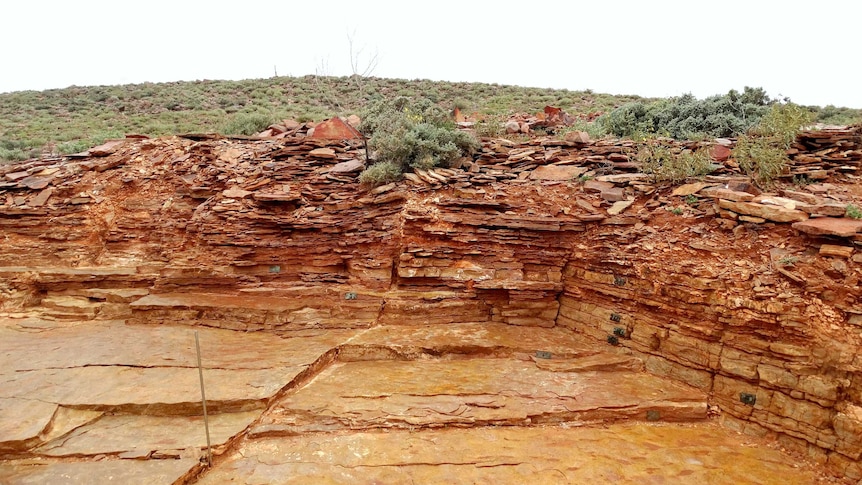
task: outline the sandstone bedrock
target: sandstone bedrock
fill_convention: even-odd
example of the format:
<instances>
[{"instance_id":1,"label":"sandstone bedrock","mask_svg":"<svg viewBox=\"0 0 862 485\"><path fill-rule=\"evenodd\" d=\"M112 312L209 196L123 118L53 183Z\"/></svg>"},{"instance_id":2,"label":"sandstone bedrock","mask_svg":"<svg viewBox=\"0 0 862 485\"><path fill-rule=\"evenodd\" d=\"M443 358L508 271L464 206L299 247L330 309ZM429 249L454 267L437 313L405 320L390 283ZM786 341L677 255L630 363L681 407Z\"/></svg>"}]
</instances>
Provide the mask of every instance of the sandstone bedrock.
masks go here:
<instances>
[{"instance_id":1,"label":"sandstone bedrock","mask_svg":"<svg viewBox=\"0 0 862 485\"><path fill-rule=\"evenodd\" d=\"M533 405L523 402L524 389L495 404L488 400L498 387L475 390L477 406L439 395L434 418L410 412L414 397L393 397L383 410L359 390L327 404L346 419L325 419L315 411L323 405L300 391L281 402L284 387L314 374L327 392L362 378L379 394L386 385L363 378L362 361L388 362L472 354L491 359L452 369L453 375L519 374L527 384L540 372L522 357L541 350L569 360L544 365L582 372L612 368L686 386L654 400L655 410L703 419L708 408L726 429L780 442L785 449L851 479L862 480L862 256L862 226L837 209L862 201L859 179L862 140L857 128L798 138L788 176L810 172L813 183L802 186L779 184L773 193L754 189L729 161L706 179L676 187L658 186L637 170L630 141L484 140L482 151L454 167L420 171L403 181L372 189L358 185L358 172L367 164L361 142L306 139L255 140L200 136L124 140L84 158L33 161L0 168L0 311L14 322L3 327L5 345L26 359L1 372L6 380L0 406L23 416L18 424L1 423L0 451L51 458L88 455L100 436L132 415L164 420L179 431L193 428L194 393L135 394L163 379L194 385L195 365L162 345L184 328L202 328L224 361L209 364L221 385L212 389L220 443L267 423L273 433L342 432L352 424L362 428L450 423L510 424L541 415L556 423L602 408L587 401L566 402L576 389ZM69 350L61 365L53 361L58 343L99 339L84 326L151 342L117 360L112 352L84 354ZM555 340L531 340L495 331L485 340L445 329L481 325L573 336L579 345L553 349ZM156 435L142 452L122 439L107 453L190 458L180 447L200 448L198 439L162 444ZM605 401L636 407L651 400L626 382ZM73 386L60 366L81 382L122 382L125 387L103 386L96 397ZM86 430L52 443L51 427ZM381 370L392 375L422 375L422 368L401 367ZM469 406L464 415L441 417L450 406ZM598 386L601 378L583 375L583 386ZM286 342L307 342L302 353ZM184 479L174 468L157 472Z\"/></svg>"}]
</instances>

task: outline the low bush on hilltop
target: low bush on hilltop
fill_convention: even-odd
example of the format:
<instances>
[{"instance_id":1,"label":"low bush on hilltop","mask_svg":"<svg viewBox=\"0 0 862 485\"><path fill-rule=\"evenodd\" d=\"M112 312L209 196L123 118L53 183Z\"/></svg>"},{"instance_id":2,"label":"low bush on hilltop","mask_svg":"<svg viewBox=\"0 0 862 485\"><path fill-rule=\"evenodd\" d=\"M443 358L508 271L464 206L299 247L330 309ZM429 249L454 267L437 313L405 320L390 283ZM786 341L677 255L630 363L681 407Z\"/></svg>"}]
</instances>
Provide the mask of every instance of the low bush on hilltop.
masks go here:
<instances>
[{"instance_id":1,"label":"low bush on hilltop","mask_svg":"<svg viewBox=\"0 0 862 485\"><path fill-rule=\"evenodd\" d=\"M816 122L831 125L845 125L862 124L862 110L843 107L837 107L833 105L828 105L822 108L814 106L807 108L816 112Z\"/></svg>"},{"instance_id":2,"label":"low bush on hilltop","mask_svg":"<svg viewBox=\"0 0 862 485\"><path fill-rule=\"evenodd\" d=\"M758 122L769 110L769 106L775 102L769 98L763 89L746 87L742 93L732 90L725 95L718 95L699 100L690 94L678 97L649 102L639 101L628 103L607 113L598 120L607 132L619 137L656 136L668 136L679 140L705 137L728 137L744 133Z\"/></svg>"},{"instance_id":3,"label":"low bush on hilltop","mask_svg":"<svg viewBox=\"0 0 862 485\"><path fill-rule=\"evenodd\" d=\"M390 161L376 162L363 171L360 175L359 180L361 184L369 186L377 186L396 181L401 178L402 172L400 165Z\"/></svg>"},{"instance_id":4,"label":"low bush on hilltop","mask_svg":"<svg viewBox=\"0 0 862 485\"><path fill-rule=\"evenodd\" d=\"M650 176L654 183L669 182L675 184L683 181L691 177L698 177L706 175L714 171L717 167L711 160L708 149L702 148L695 151L683 150L678 153L667 143L659 139L646 139L638 144L638 151L637 158L641 165L642 171Z\"/></svg>"},{"instance_id":5,"label":"low bush on hilltop","mask_svg":"<svg viewBox=\"0 0 862 485\"><path fill-rule=\"evenodd\" d=\"M134 84L121 86L96 86L7 93L0 93L0 162L28 158L49 152L52 145L60 153L73 153L98 144L103 140L132 133L154 136L179 133L223 131L233 133L253 132L264 123L249 119L256 113L269 114L269 123L288 118L300 121L321 120L339 114L358 113L376 99L403 96L414 98L422 97L447 108L455 103L466 113L504 120L514 113L538 113L547 105L556 106L573 115L606 112L602 125L597 121L578 128L597 138L607 133L619 136L654 133L686 138L688 133L704 132L717 136L731 132L742 133L758 120L762 102L771 103L758 88L699 101L690 96L661 101L637 96L600 94L590 90L575 91L481 83L445 82L368 77L362 80L362 89L357 89L355 77L309 76L233 81L202 81ZM806 107L817 115L817 121L834 124L862 123L862 110L840 107ZM495 122L476 127L485 136L496 136L500 129Z\"/></svg>"},{"instance_id":6,"label":"low bush on hilltop","mask_svg":"<svg viewBox=\"0 0 862 485\"><path fill-rule=\"evenodd\" d=\"M789 102L772 105L770 109L761 119L759 123L750 130L750 134L757 135L763 137L771 137L776 141L785 149L789 148L795 139L800 130L805 126L813 122L815 116L806 108Z\"/></svg>"},{"instance_id":7,"label":"low bush on hilltop","mask_svg":"<svg viewBox=\"0 0 862 485\"><path fill-rule=\"evenodd\" d=\"M813 119L813 114L805 108L791 103L773 105L768 113L747 134L740 136L732 154L742 170L758 185L765 188L772 186L774 182L785 170L789 162L786 152L803 126L809 124Z\"/></svg>"},{"instance_id":8,"label":"low bush on hilltop","mask_svg":"<svg viewBox=\"0 0 862 485\"><path fill-rule=\"evenodd\" d=\"M238 113L231 116L222 126L221 132L228 135L244 135L251 136L266 130L268 126L276 122L276 116L260 112L252 113Z\"/></svg>"},{"instance_id":9,"label":"low bush on hilltop","mask_svg":"<svg viewBox=\"0 0 862 485\"><path fill-rule=\"evenodd\" d=\"M360 129L368 138L368 144L374 164L368 168L369 173L363 174L363 182L374 185L398 177L402 172L448 165L460 157L471 152L479 147L477 140L469 133L457 129L451 115L427 98L412 98L401 96L390 100L380 99L372 103L363 113Z\"/></svg>"}]
</instances>

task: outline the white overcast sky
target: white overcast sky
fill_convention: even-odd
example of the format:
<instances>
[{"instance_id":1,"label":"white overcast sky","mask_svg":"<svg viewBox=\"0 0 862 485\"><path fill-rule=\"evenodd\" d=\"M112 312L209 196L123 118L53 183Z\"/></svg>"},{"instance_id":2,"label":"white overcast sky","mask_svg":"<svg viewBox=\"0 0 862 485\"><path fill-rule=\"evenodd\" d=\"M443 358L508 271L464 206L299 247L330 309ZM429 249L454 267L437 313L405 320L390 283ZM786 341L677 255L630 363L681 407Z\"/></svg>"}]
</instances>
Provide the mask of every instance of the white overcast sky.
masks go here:
<instances>
[{"instance_id":1,"label":"white overcast sky","mask_svg":"<svg viewBox=\"0 0 862 485\"><path fill-rule=\"evenodd\" d=\"M264 78L274 75L351 74L347 34L353 33L355 47L364 49L358 59L376 51L380 57L374 76L396 78L486 82L648 96L673 96L689 92L702 97L748 86L764 87L771 96L783 95L798 103L862 108L862 0L782 1L753 0L625 1L620 0L562 1L541 0L388 2L371 0L239 1L156 0L130 1L67 0L1 1L0 56L0 92L80 86L187 80Z\"/></svg>"}]
</instances>

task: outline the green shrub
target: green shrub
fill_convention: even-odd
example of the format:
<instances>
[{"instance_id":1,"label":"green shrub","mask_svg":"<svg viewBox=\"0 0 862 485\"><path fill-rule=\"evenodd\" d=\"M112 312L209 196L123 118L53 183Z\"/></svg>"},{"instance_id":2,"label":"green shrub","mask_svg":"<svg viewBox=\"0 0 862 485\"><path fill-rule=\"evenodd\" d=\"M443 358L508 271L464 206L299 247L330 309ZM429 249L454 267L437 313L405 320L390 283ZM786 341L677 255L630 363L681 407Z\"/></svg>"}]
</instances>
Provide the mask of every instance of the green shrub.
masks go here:
<instances>
[{"instance_id":1,"label":"green shrub","mask_svg":"<svg viewBox=\"0 0 862 485\"><path fill-rule=\"evenodd\" d=\"M367 186L376 186L381 185L399 180L402 174L401 167L397 164L390 161L376 163L367 168L360 174L359 179L360 183Z\"/></svg>"},{"instance_id":2,"label":"green shrub","mask_svg":"<svg viewBox=\"0 0 862 485\"><path fill-rule=\"evenodd\" d=\"M773 185L775 180L786 171L789 161L786 152L802 127L813 119L813 114L803 107L790 103L773 105L770 110L748 134L739 137L737 144L732 153L734 159L745 173L758 185L765 188Z\"/></svg>"},{"instance_id":3,"label":"green shrub","mask_svg":"<svg viewBox=\"0 0 862 485\"><path fill-rule=\"evenodd\" d=\"M274 118L270 115L258 112L252 113L239 113L231 117L223 126L221 132L228 135L246 135L251 136L263 131L274 122Z\"/></svg>"},{"instance_id":4,"label":"green shrub","mask_svg":"<svg viewBox=\"0 0 862 485\"><path fill-rule=\"evenodd\" d=\"M852 204L846 205L846 217L857 219L862 219L862 209Z\"/></svg>"},{"instance_id":5,"label":"green shrub","mask_svg":"<svg viewBox=\"0 0 862 485\"><path fill-rule=\"evenodd\" d=\"M763 89L746 87L743 93L732 90L725 95L718 95L699 100L689 93L679 97L649 102L638 101L625 104L600 117L598 121L608 133L621 137L635 137L639 134L669 136L678 139L693 139L703 137L728 137L743 133L755 124L767 111L771 101Z\"/></svg>"},{"instance_id":6,"label":"green shrub","mask_svg":"<svg viewBox=\"0 0 862 485\"><path fill-rule=\"evenodd\" d=\"M0 147L0 163L7 162L21 161L29 158L28 153L22 149L18 148L9 149Z\"/></svg>"},{"instance_id":7,"label":"green shrub","mask_svg":"<svg viewBox=\"0 0 862 485\"><path fill-rule=\"evenodd\" d=\"M632 102L624 105L600 117L598 121L607 132L618 137L635 137L636 135L650 133L655 134L658 132L648 108L653 105L642 102Z\"/></svg>"},{"instance_id":8,"label":"green shrub","mask_svg":"<svg viewBox=\"0 0 862 485\"><path fill-rule=\"evenodd\" d=\"M665 182L678 183L690 177L697 177L706 175L718 168L712 162L707 149L702 149L695 151L686 150L676 153L672 147L660 140L649 139L639 144L637 158L641 165L641 169L644 173L649 174L655 183L661 183Z\"/></svg>"},{"instance_id":9,"label":"green shrub","mask_svg":"<svg viewBox=\"0 0 862 485\"><path fill-rule=\"evenodd\" d=\"M68 141L58 144L57 147L58 152L62 154L70 154L82 152L92 147L92 146L88 140L79 139L79 140Z\"/></svg>"},{"instance_id":10,"label":"green shrub","mask_svg":"<svg viewBox=\"0 0 862 485\"><path fill-rule=\"evenodd\" d=\"M758 185L762 187L769 187L773 185L775 179L783 173L789 161L783 148L778 147L767 138L761 138L749 136L744 136L739 138L736 146L733 150L733 157L745 173Z\"/></svg>"},{"instance_id":11,"label":"green shrub","mask_svg":"<svg viewBox=\"0 0 862 485\"><path fill-rule=\"evenodd\" d=\"M5 162L10 162L26 160L32 158L38 158L41 154L41 148L46 143L44 139L35 138L27 140L0 139L0 161Z\"/></svg>"},{"instance_id":12,"label":"green shrub","mask_svg":"<svg viewBox=\"0 0 862 485\"><path fill-rule=\"evenodd\" d=\"M374 103L363 114L360 129L368 137L368 144L378 162L392 162L398 165L403 171L415 168L430 168L436 166L445 166L460 157L478 148L479 144L471 134L457 129L449 113L426 98L415 99L404 97L398 97L391 100L381 100Z\"/></svg>"},{"instance_id":13,"label":"green shrub","mask_svg":"<svg viewBox=\"0 0 862 485\"><path fill-rule=\"evenodd\" d=\"M503 135L504 131L504 127L502 119L500 117L488 115L483 119L477 121L473 128L477 136L487 138L495 138Z\"/></svg>"},{"instance_id":14,"label":"green shrub","mask_svg":"<svg viewBox=\"0 0 862 485\"><path fill-rule=\"evenodd\" d=\"M560 138L564 137L566 133L574 131L581 131L585 132L594 140L603 138L608 134L603 125L598 122L590 122L583 120L576 120L573 124L557 130L557 134Z\"/></svg>"},{"instance_id":15,"label":"green shrub","mask_svg":"<svg viewBox=\"0 0 862 485\"><path fill-rule=\"evenodd\" d=\"M468 100L461 98L456 98L453 103L453 107L463 111L470 109L471 104ZM426 95L430 100L432 96L428 96L428 92Z\"/></svg>"},{"instance_id":16,"label":"green shrub","mask_svg":"<svg viewBox=\"0 0 862 485\"><path fill-rule=\"evenodd\" d=\"M848 125L862 123L862 109L855 109L843 107L837 107L833 105L828 105L822 108L816 107L809 107L807 108L814 111L816 122L832 125Z\"/></svg>"},{"instance_id":17,"label":"green shrub","mask_svg":"<svg viewBox=\"0 0 862 485\"><path fill-rule=\"evenodd\" d=\"M798 105L792 103L774 104L769 111L763 116L758 124L751 130L753 134L777 139L785 149L790 147L801 128L811 123L814 118L814 114L807 109Z\"/></svg>"}]
</instances>

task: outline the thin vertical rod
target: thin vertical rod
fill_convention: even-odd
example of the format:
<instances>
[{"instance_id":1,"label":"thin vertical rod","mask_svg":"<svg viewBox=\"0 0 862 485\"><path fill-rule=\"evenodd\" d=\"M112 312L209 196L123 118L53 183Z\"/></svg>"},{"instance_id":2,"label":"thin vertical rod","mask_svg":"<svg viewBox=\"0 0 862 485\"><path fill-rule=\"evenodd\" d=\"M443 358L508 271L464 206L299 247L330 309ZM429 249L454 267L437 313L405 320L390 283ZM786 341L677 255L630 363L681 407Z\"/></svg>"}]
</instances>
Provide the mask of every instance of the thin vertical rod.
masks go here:
<instances>
[{"instance_id":1,"label":"thin vertical rod","mask_svg":"<svg viewBox=\"0 0 862 485\"><path fill-rule=\"evenodd\" d=\"M197 356L197 361L198 367L203 410L204 421L205 425L207 446L207 460L208 466L212 467L212 456L210 436L209 430L207 408L203 377L201 359L201 353L200 349L198 331L194 331Z\"/></svg>"}]
</instances>

